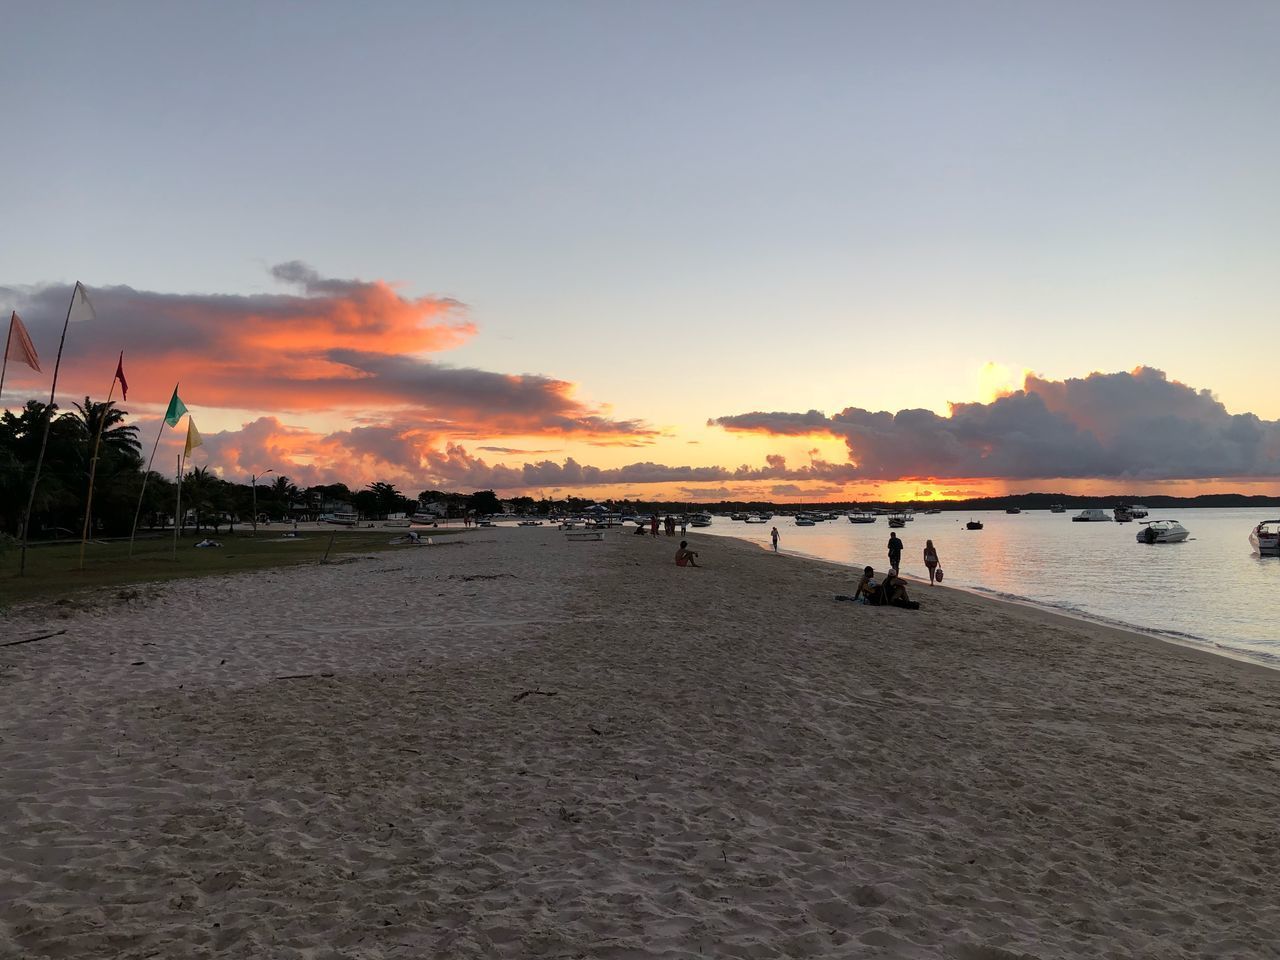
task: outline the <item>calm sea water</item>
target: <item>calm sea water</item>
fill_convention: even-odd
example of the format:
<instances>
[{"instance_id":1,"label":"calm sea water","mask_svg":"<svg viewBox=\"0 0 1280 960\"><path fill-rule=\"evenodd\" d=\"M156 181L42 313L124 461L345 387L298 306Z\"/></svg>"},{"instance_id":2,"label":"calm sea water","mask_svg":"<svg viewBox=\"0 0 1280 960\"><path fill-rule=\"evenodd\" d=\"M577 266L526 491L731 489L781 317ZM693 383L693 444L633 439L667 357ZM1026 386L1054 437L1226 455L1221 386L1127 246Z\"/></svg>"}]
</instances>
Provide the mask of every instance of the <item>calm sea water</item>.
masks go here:
<instances>
[{"instance_id":1,"label":"calm sea water","mask_svg":"<svg viewBox=\"0 0 1280 960\"><path fill-rule=\"evenodd\" d=\"M1189 529L1192 538L1181 544L1148 545L1135 542L1139 523L1072 523L1072 514L983 512L919 515L896 533L904 542L902 573L928 580L921 555L926 539L933 539L948 584L1159 634L1280 668L1280 558L1257 556L1246 538L1255 524L1280 514L1275 507L1259 509L1224 509L1152 510L1148 519L1176 519ZM697 532L734 536L767 546L771 526L778 526L782 551L860 567L869 564L882 571L887 565L888 528L885 516L868 525L849 524L846 518L798 528L791 517L776 517L767 525L748 525L717 516L712 526ZM982 531L967 531L964 524L971 518L985 523Z\"/></svg>"}]
</instances>

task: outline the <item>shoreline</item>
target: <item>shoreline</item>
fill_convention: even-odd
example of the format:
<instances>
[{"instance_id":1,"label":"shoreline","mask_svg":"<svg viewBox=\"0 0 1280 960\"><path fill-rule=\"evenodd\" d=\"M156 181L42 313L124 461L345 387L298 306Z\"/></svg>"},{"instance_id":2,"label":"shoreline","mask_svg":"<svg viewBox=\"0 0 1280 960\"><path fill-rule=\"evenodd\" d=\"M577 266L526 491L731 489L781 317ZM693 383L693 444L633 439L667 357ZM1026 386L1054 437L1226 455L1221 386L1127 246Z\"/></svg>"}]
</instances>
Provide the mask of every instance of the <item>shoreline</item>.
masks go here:
<instances>
[{"instance_id":1,"label":"shoreline","mask_svg":"<svg viewBox=\"0 0 1280 960\"><path fill-rule=\"evenodd\" d=\"M760 957L1067 958L1116 954L1183 958L1265 956L1280 920L1264 880L1280 870L1271 806L1280 784L1272 747L1280 731L1280 689L1266 668L1143 638L1165 654L1152 657L1127 633L940 586L918 612L833 602L848 580L847 566L757 550L733 537L693 536L702 567L674 567L675 540L623 534L577 543L552 530L483 530L447 549L407 548L339 562L154 585L132 601L31 605L0 620L0 632L63 626L66 636L0 651L0 893L0 953L34 957L260 956L296 960L331 952L405 959L422 956Z\"/></svg>"},{"instance_id":2,"label":"shoreline","mask_svg":"<svg viewBox=\"0 0 1280 960\"><path fill-rule=\"evenodd\" d=\"M1274 662L1268 662L1246 652L1234 649L1207 637L1181 636L1140 624L1112 619L1083 611L1064 608L1042 601L980 586L937 584L930 588L927 582L917 575L903 574L903 580L935 590L951 590L996 603L1028 608L1045 615L1084 623L1145 641L1156 641L1164 646L1244 664L1264 670L1271 674L1280 674L1280 656ZM858 565L829 559L793 550L785 550L780 553L820 564L830 564L844 570L859 570ZM769 545L732 534L709 535L714 539L731 539L760 548L767 553L773 553Z\"/></svg>"}]
</instances>

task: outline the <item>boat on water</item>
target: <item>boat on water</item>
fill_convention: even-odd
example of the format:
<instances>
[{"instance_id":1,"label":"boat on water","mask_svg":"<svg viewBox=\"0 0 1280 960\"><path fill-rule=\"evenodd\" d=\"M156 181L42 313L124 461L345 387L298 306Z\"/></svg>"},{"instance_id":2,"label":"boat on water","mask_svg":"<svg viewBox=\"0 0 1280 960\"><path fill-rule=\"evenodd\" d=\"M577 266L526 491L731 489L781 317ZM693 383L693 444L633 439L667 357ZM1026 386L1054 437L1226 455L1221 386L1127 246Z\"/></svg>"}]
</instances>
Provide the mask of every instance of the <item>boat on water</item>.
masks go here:
<instances>
[{"instance_id":1,"label":"boat on water","mask_svg":"<svg viewBox=\"0 0 1280 960\"><path fill-rule=\"evenodd\" d=\"M689 520L689 526L696 528L703 528L711 526L712 522L712 518L710 514L706 513L694 513Z\"/></svg>"},{"instance_id":2,"label":"boat on water","mask_svg":"<svg viewBox=\"0 0 1280 960\"><path fill-rule=\"evenodd\" d=\"M353 526L357 525L359 521L359 517L358 513L350 512L338 512L330 514L323 514L318 518L318 522L346 526Z\"/></svg>"},{"instance_id":3,"label":"boat on water","mask_svg":"<svg viewBox=\"0 0 1280 960\"><path fill-rule=\"evenodd\" d=\"M900 515L893 515L888 518L888 526L891 528L905 528L907 521L907 517L904 515L898 514Z\"/></svg>"},{"instance_id":4,"label":"boat on water","mask_svg":"<svg viewBox=\"0 0 1280 960\"><path fill-rule=\"evenodd\" d=\"M1050 506L1050 512L1059 514L1067 512L1065 505L1058 503Z\"/></svg>"},{"instance_id":5,"label":"boat on water","mask_svg":"<svg viewBox=\"0 0 1280 960\"><path fill-rule=\"evenodd\" d=\"M975 521L971 520L966 523L966 530L979 530L983 529L983 523L980 521Z\"/></svg>"},{"instance_id":6,"label":"boat on water","mask_svg":"<svg viewBox=\"0 0 1280 960\"><path fill-rule=\"evenodd\" d=\"M1087 508L1071 518L1073 522L1110 522L1113 518L1103 510L1095 508Z\"/></svg>"},{"instance_id":7,"label":"boat on water","mask_svg":"<svg viewBox=\"0 0 1280 960\"><path fill-rule=\"evenodd\" d=\"M730 519L734 521L746 521L748 514L741 512L735 512L730 514Z\"/></svg>"},{"instance_id":8,"label":"boat on water","mask_svg":"<svg viewBox=\"0 0 1280 960\"><path fill-rule=\"evenodd\" d=\"M794 524L798 527L802 526L811 527L816 525L814 520L807 516L803 515L797 515L794 520Z\"/></svg>"},{"instance_id":9,"label":"boat on water","mask_svg":"<svg viewBox=\"0 0 1280 960\"><path fill-rule=\"evenodd\" d=\"M743 522L747 524L763 524L767 522L765 518L756 514L751 514L746 517Z\"/></svg>"},{"instance_id":10,"label":"boat on water","mask_svg":"<svg viewBox=\"0 0 1280 960\"><path fill-rule=\"evenodd\" d=\"M1008 514L1019 514L1022 512L1020 508L1016 507L1009 507L1011 508L1006 508L1005 513Z\"/></svg>"},{"instance_id":11,"label":"boat on water","mask_svg":"<svg viewBox=\"0 0 1280 960\"><path fill-rule=\"evenodd\" d=\"M1264 556L1280 556L1280 520L1268 520L1258 524L1250 533L1249 540L1255 551Z\"/></svg>"},{"instance_id":12,"label":"boat on water","mask_svg":"<svg viewBox=\"0 0 1280 960\"><path fill-rule=\"evenodd\" d=\"M939 508L933 508L925 511L926 515L940 515L943 511Z\"/></svg>"},{"instance_id":13,"label":"boat on water","mask_svg":"<svg viewBox=\"0 0 1280 960\"><path fill-rule=\"evenodd\" d=\"M1189 531L1176 520L1156 520L1142 523L1143 529L1136 536L1137 542L1146 544L1169 543L1177 543L1185 541L1189 536Z\"/></svg>"},{"instance_id":14,"label":"boat on water","mask_svg":"<svg viewBox=\"0 0 1280 960\"><path fill-rule=\"evenodd\" d=\"M849 523L860 524L866 524L875 523L877 519L876 515L871 513L858 511L860 512L851 512L848 516Z\"/></svg>"},{"instance_id":15,"label":"boat on water","mask_svg":"<svg viewBox=\"0 0 1280 960\"><path fill-rule=\"evenodd\" d=\"M524 526L528 527L535 526L542 526L544 521L533 519L524 519L517 522L517 526Z\"/></svg>"},{"instance_id":16,"label":"boat on water","mask_svg":"<svg viewBox=\"0 0 1280 960\"><path fill-rule=\"evenodd\" d=\"M1133 508L1125 504L1118 504L1113 509L1113 519L1117 522L1121 523L1130 522L1134 519Z\"/></svg>"},{"instance_id":17,"label":"boat on water","mask_svg":"<svg viewBox=\"0 0 1280 960\"><path fill-rule=\"evenodd\" d=\"M1130 515L1135 519L1142 519L1148 516L1148 511L1143 505L1135 504L1129 507Z\"/></svg>"}]
</instances>

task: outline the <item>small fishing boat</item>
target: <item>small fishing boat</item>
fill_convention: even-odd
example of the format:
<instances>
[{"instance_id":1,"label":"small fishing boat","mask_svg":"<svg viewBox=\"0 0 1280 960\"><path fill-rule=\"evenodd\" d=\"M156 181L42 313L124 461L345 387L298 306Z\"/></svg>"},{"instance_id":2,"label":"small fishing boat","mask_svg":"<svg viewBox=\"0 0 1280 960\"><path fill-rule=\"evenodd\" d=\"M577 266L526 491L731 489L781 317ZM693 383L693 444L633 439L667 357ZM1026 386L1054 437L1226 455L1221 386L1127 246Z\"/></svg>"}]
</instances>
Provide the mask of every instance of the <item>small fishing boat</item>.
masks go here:
<instances>
[{"instance_id":1,"label":"small fishing boat","mask_svg":"<svg viewBox=\"0 0 1280 960\"><path fill-rule=\"evenodd\" d=\"M1113 510L1113 519L1119 523L1131 522L1134 518L1131 506L1124 504L1117 504Z\"/></svg>"},{"instance_id":2,"label":"small fishing boat","mask_svg":"<svg viewBox=\"0 0 1280 960\"><path fill-rule=\"evenodd\" d=\"M744 523L751 524L763 524L767 522L765 518L756 514L751 514L744 519Z\"/></svg>"},{"instance_id":3,"label":"small fishing boat","mask_svg":"<svg viewBox=\"0 0 1280 960\"><path fill-rule=\"evenodd\" d=\"M528 527L535 526L542 526L544 521L533 519L524 519L517 522L517 526L524 526Z\"/></svg>"},{"instance_id":4,"label":"small fishing boat","mask_svg":"<svg viewBox=\"0 0 1280 960\"><path fill-rule=\"evenodd\" d=\"M966 530L983 530L983 522L971 520L966 523Z\"/></svg>"},{"instance_id":5,"label":"small fishing boat","mask_svg":"<svg viewBox=\"0 0 1280 960\"><path fill-rule=\"evenodd\" d=\"M1022 512L1020 508L1016 507L1006 508L1005 513L1013 515L1015 514L1019 514Z\"/></svg>"},{"instance_id":6,"label":"small fishing boat","mask_svg":"<svg viewBox=\"0 0 1280 960\"><path fill-rule=\"evenodd\" d=\"M1073 522L1110 522L1112 519L1104 510L1095 508L1087 508L1071 518Z\"/></svg>"},{"instance_id":7,"label":"small fishing boat","mask_svg":"<svg viewBox=\"0 0 1280 960\"><path fill-rule=\"evenodd\" d=\"M1137 542L1146 544L1169 543L1177 543L1185 541L1189 536L1189 531L1176 520L1158 520L1142 523L1144 529L1136 535Z\"/></svg>"},{"instance_id":8,"label":"small fishing boat","mask_svg":"<svg viewBox=\"0 0 1280 960\"><path fill-rule=\"evenodd\" d=\"M849 523L860 524L866 524L875 523L877 519L876 515L870 513L858 511L860 512L851 512L848 516Z\"/></svg>"},{"instance_id":9,"label":"small fishing boat","mask_svg":"<svg viewBox=\"0 0 1280 960\"><path fill-rule=\"evenodd\" d=\"M1066 509L1065 505L1058 503L1050 506L1050 512L1058 514L1065 513Z\"/></svg>"},{"instance_id":10,"label":"small fishing boat","mask_svg":"<svg viewBox=\"0 0 1280 960\"><path fill-rule=\"evenodd\" d=\"M319 522L347 526L356 526L359 520L359 514L352 512L337 512L339 513L323 514L318 518Z\"/></svg>"},{"instance_id":11,"label":"small fishing boat","mask_svg":"<svg viewBox=\"0 0 1280 960\"><path fill-rule=\"evenodd\" d=\"M1280 520L1268 520L1260 523L1250 533L1249 540L1255 551L1264 556L1280 556Z\"/></svg>"},{"instance_id":12,"label":"small fishing boat","mask_svg":"<svg viewBox=\"0 0 1280 960\"><path fill-rule=\"evenodd\" d=\"M815 521L808 516L798 515L794 521L795 526L799 527L801 526L810 527L815 526Z\"/></svg>"}]
</instances>

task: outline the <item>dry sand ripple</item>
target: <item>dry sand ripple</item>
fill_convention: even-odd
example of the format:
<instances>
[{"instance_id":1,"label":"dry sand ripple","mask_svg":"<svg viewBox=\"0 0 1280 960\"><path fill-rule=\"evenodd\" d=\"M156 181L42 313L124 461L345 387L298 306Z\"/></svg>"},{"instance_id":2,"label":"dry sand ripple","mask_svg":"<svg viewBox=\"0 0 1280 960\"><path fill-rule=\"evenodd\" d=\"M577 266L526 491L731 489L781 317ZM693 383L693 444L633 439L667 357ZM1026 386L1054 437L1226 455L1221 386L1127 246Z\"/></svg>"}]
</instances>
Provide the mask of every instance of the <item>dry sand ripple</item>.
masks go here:
<instances>
[{"instance_id":1,"label":"dry sand ripple","mask_svg":"<svg viewBox=\"0 0 1280 960\"><path fill-rule=\"evenodd\" d=\"M413 549L347 564L155 587L136 604L21 611L2 626L15 635L66 625L67 637L0 651L0 957L957 957L1274 957L1280 841L1272 808L1279 791L1280 679L1262 670L942 589L917 588L926 605L918 613L834 603L850 574L719 539L701 544L707 569L675 569L669 541L616 535L602 543L564 543L555 530L491 530L454 550Z\"/></svg>"}]
</instances>

